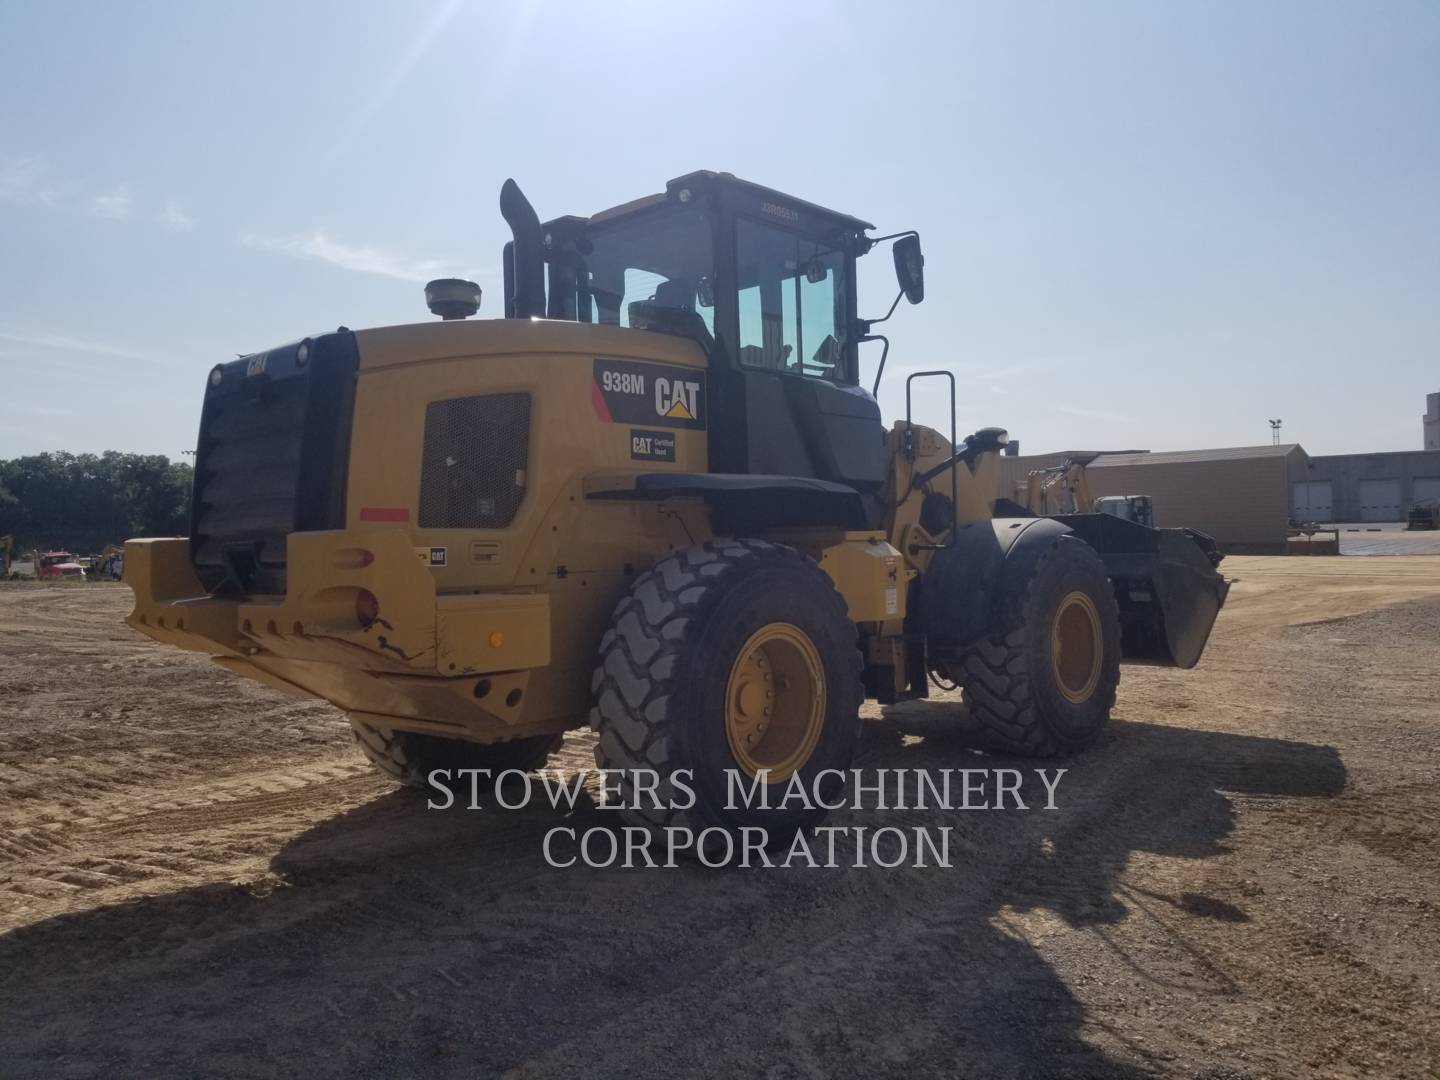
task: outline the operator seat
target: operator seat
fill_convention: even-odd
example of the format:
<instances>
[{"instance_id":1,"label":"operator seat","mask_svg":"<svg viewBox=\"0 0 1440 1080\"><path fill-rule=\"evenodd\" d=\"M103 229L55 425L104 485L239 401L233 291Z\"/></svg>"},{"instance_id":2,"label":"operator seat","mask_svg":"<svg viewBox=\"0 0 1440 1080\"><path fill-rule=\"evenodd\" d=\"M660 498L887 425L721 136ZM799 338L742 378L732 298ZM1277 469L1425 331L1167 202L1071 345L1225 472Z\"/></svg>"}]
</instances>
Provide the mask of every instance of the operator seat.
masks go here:
<instances>
[{"instance_id":1,"label":"operator seat","mask_svg":"<svg viewBox=\"0 0 1440 1080\"><path fill-rule=\"evenodd\" d=\"M789 360L794 347L783 341L783 327L781 317L777 315L761 315L762 345L743 345L738 352L741 364L747 367L783 372L789 370Z\"/></svg>"},{"instance_id":2,"label":"operator seat","mask_svg":"<svg viewBox=\"0 0 1440 1080\"><path fill-rule=\"evenodd\" d=\"M698 341L708 354L712 349L714 339L704 320L695 309L696 289L694 283L683 278L659 282L651 299L631 302L627 310L629 325L634 328L686 337Z\"/></svg>"}]
</instances>

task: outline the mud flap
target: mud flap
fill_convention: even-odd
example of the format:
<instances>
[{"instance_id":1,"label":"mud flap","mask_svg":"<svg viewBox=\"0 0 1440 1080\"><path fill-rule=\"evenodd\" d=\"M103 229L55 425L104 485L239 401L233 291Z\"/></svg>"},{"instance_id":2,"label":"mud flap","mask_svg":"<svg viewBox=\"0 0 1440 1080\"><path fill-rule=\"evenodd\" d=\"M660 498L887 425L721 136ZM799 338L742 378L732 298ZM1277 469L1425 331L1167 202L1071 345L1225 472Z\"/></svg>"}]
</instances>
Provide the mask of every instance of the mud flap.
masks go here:
<instances>
[{"instance_id":1,"label":"mud flap","mask_svg":"<svg viewBox=\"0 0 1440 1080\"><path fill-rule=\"evenodd\" d=\"M1099 552L1114 585L1121 620L1123 660L1191 669L1199 661L1214 623L1228 592L1229 583L1217 570L1202 541L1181 529L1154 529L1106 514L1081 514L1056 517Z\"/></svg>"}]
</instances>

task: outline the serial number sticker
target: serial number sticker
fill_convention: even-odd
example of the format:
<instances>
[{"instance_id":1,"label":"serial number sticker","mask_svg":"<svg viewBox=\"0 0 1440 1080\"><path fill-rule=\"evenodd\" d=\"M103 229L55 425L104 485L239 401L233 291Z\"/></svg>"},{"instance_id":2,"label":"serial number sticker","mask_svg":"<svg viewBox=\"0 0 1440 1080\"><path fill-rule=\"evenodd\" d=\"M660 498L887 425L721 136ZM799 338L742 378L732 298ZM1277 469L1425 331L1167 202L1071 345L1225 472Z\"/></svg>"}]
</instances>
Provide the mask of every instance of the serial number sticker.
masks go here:
<instances>
[{"instance_id":1,"label":"serial number sticker","mask_svg":"<svg viewBox=\"0 0 1440 1080\"><path fill-rule=\"evenodd\" d=\"M705 428L705 378L704 371L653 363L597 358L594 362L594 380L592 386L592 400L597 414L602 421L627 424L642 424L676 428Z\"/></svg>"},{"instance_id":2,"label":"serial number sticker","mask_svg":"<svg viewBox=\"0 0 1440 1080\"><path fill-rule=\"evenodd\" d=\"M676 436L670 432L635 429L630 431L631 445L631 456L633 460L672 462L676 461Z\"/></svg>"},{"instance_id":3,"label":"serial number sticker","mask_svg":"<svg viewBox=\"0 0 1440 1080\"><path fill-rule=\"evenodd\" d=\"M898 613L898 590L896 586L888 586L885 590L885 610L887 615L892 615Z\"/></svg>"}]
</instances>

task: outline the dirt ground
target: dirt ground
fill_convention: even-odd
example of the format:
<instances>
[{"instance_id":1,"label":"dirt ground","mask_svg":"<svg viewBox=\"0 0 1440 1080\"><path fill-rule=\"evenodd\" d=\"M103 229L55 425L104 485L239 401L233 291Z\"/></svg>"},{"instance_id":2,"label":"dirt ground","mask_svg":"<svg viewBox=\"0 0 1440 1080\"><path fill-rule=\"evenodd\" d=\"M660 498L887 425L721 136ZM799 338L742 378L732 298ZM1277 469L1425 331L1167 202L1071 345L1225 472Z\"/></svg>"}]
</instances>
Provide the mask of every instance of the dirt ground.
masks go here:
<instances>
[{"instance_id":1,"label":"dirt ground","mask_svg":"<svg viewBox=\"0 0 1440 1080\"><path fill-rule=\"evenodd\" d=\"M333 708L284 697L133 634L121 623L130 595L122 586L0 586L0 1076L769 1076L1206 1076L1431 1076L1440 1064L1440 695L1440 556L1228 560L1224 570L1239 579L1200 668L1190 673L1127 667L1113 727L1060 783L1057 812L843 811L833 824L953 824L958 856L952 869L553 870L542 860L540 838L562 815L540 806L512 814L431 811L370 773ZM940 700L894 709L865 736L865 768L953 768L986 763L966 744L960 703ZM590 738L573 734L553 766L590 765ZM582 828L611 817L583 804L568 822Z\"/></svg>"}]
</instances>

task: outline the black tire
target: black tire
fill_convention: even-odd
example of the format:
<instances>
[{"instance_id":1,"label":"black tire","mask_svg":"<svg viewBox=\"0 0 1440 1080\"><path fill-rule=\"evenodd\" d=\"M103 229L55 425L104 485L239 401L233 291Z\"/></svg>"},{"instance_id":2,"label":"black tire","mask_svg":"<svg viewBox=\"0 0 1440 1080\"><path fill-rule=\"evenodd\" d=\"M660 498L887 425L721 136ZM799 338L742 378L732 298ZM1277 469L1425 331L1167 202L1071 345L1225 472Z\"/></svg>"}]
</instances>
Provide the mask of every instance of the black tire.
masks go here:
<instances>
[{"instance_id":1,"label":"black tire","mask_svg":"<svg viewBox=\"0 0 1440 1080\"><path fill-rule=\"evenodd\" d=\"M404 787L420 790L428 786L428 776L434 769L490 769L495 774L511 769L530 771L543 767L550 754L559 749L563 739L562 734L524 737L491 744L482 744L430 735L381 729L352 718L350 722L355 740L362 752L377 769Z\"/></svg>"},{"instance_id":2,"label":"black tire","mask_svg":"<svg viewBox=\"0 0 1440 1080\"><path fill-rule=\"evenodd\" d=\"M1081 751L1095 741L1113 709L1120 674L1121 636L1117 604L1103 564L1093 548L1075 536L1061 536L1031 565L1027 580L1017 583L1012 602L1002 605L998 622L983 640L966 651L956 673L983 744L996 751L1041 758ZM1075 595L1088 599L1098 633L1089 673L1066 682L1065 649L1055 661L1053 629L1064 601L1067 623L1078 607L1084 615L1087 603Z\"/></svg>"},{"instance_id":3,"label":"black tire","mask_svg":"<svg viewBox=\"0 0 1440 1080\"><path fill-rule=\"evenodd\" d=\"M689 828L697 837L707 828L737 829L752 826L766 829L773 843L823 816L824 809L774 805L789 781L768 784L771 808L727 806L727 770L749 771L738 761L727 736L727 692L732 671L752 635L781 623L800 630L813 646L824 691L816 740L804 761L791 771L813 793L818 772L848 769L859 737L862 659L856 630L843 599L814 561L792 548L760 540L717 540L676 553L638 577L617 607L601 644L592 686L591 726L597 733L596 763L601 768L622 773L614 788L624 795L623 819L629 824L654 828ZM637 769L659 773L659 806L637 805L628 777ZM680 810L668 804L691 801L669 781L677 770L688 770L695 805ZM825 802L837 802L844 779L829 773L823 796Z\"/></svg>"}]
</instances>

